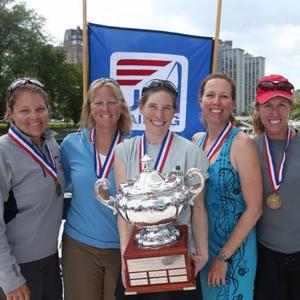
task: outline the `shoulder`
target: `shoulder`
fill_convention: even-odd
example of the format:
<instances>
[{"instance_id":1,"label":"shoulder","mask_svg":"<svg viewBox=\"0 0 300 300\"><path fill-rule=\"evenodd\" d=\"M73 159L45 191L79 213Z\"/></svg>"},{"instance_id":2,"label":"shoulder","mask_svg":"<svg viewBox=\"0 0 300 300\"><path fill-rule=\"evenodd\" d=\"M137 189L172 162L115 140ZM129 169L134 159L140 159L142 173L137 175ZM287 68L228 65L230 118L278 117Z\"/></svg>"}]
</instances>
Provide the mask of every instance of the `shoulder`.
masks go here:
<instances>
[{"instance_id":1,"label":"shoulder","mask_svg":"<svg viewBox=\"0 0 300 300\"><path fill-rule=\"evenodd\" d=\"M132 150L131 149L137 145L137 143L140 138L139 136L134 136L136 137L126 138L123 141L117 145L115 150L117 154L121 152L119 151L123 151L127 152Z\"/></svg>"},{"instance_id":2,"label":"shoulder","mask_svg":"<svg viewBox=\"0 0 300 300\"><path fill-rule=\"evenodd\" d=\"M194 149L198 149L198 147L192 142L186 138L174 133L174 144L177 146L189 149L189 148Z\"/></svg>"},{"instance_id":3,"label":"shoulder","mask_svg":"<svg viewBox=\"0 0 300 300\"><path fill-rule=\"evenodd\" d=\"M250 138L249 135L248 135L242 131L239 131L233 139L233 147L238 148L240 150L249 146L250 145L254 146L253 139Z\"/></svg>"},{"instance_id":4,"label":"shoulder","mask_svg":"<svg viewBox=\"0 0 300 300\"><path fill-rule=\"evenodd\" d=\"M12 148L15 146L15 142L14 144L8 137L6 133L5 135L1 136L0 139L0 154L1 160L5 160L4 161L8 160L8 158L12 156L14 152Z\"/></svg>"},{"instance_id":5,"label":"shoulder","mask_svg":"<svg viewBox=\"0 0 300 300\"><path fill-rule=\"evenodd\" d=\"M10 144L10 139L9 139L7 134L3 135L0 137L0 145L1 149L3 147L8 147L6 146Z\"/></svg>"},{"instance_id":6,"label":"shoulder","mask_svg":"<svg viewBox=\"0 0 300 300\"><path fill-rule=\"evenodd\" d=\"M233 155L234 159L237 163L240 163L251 162L251 158L255 159L258 158L257 149L254 143L252 138L251 138L245 133L241 131L234 137L231 150L231 154Z\"/></svg>"},{"instance_id":7,"label":"shoulder","mask_svg":"<svg viewBox=\"0 0 300 300\"><path fill-rule=\"evenodd\" d=\"M203 132L197 132L193 135L192 140L193 144L194 142L196 145L200 138L202 138L205 134L204 130Z\"/></svg>"},{"instance_id":8,"label":"shoulder","mask_svg":"<svg viewBox=\"0 0 300 300\"><path fill-rule=\"evenodd\" d=\"M69 147L69 146L77 144L79 141L85 138L87 133L84 131L78 131L80 132L71 133L66 136L63 140L61 144L61 148Z\"/></svg>"}]
</instances>

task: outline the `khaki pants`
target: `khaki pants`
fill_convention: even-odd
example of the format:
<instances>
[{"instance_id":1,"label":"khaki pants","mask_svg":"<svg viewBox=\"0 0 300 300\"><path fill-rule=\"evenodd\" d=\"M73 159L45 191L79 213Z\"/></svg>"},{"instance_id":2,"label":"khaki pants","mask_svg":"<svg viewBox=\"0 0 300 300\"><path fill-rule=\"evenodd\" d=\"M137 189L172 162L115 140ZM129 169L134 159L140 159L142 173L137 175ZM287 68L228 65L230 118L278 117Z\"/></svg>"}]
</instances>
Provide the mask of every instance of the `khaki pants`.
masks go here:
<instances>
[{"instance_id":1,"label":"khaki pants","mask_svg":"<svg viewBox=\"0 0 300 300\"><path fill-rule=\"evenodd\" d=\"M120 273L120 266L121 262L119 249L101 249L89 246L64 235L63 238L62 261L64 289L64 300L114 300L115 289L118 277Z\"/></svg>"}]
</instances>

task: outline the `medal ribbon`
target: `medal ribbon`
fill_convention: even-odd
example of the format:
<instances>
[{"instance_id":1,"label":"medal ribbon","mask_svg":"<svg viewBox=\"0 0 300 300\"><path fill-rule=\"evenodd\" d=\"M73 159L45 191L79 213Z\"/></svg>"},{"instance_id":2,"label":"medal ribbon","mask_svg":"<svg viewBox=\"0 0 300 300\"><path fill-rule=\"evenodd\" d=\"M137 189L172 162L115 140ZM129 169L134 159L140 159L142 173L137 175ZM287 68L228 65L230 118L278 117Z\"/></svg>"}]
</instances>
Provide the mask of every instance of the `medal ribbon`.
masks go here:
<instances>
[{"instance_id":1,"label":"medal ribbon","mask_svg":"<svg viewBox=\"0 0 300 300\"><path fill-rule=\"evenodd\" d=\"M107 178L111 169L114 160L114 156L116 145L121 142L121 136L119 130L116 130L111 144L105 160L103 165L102 167L100 155L97 151L95 144L96 130L94 127L90 132L90 140L92 141L94 148L94 159L95 171L96 173L98 178Z\"/></svg>"},{"instance_id":2,"label":"medal ribbon","mask_svg":"<svg viewBox=\"0 0 300 300\"><path fill-rule=\"evenodd\" d=\"M162 173L165 164L169 153L174 136L173 133L168 130L168 131L163 140L154 166L155 171L156 169L160 173ZM141 160L146 153L147 153L146 146L146 139L145 134L143 134L140 141L139 148L139 171L141 174L142 170L142 164Z\"/></svg>"},{"instance_id":3,"label":"medal ribbon","mask_svg":"<svg viewBox=\"0 0 300 300\"><path fill-rule=\"evenodd\" d=\"M280 163L279 166L277 174L276 173L275 166L274 157L272 153L272 146L271 142L268 138L266 132L264 136L265 138L265 153L267 164L268 169L268 173L274 193L278 190L283 179L284 175L286 159L286 154L290 141L292 133L292 131L290 127L288 127L288 131L287 135L285 151L284 152Z\"/></svg>"},{"instance_id":4,"label":"medal ribbon","mask_svg":"<svg viewBox=\"0 0 300 300\"><path fill-rule=\"evenodd\" d=\"M47 153L50 158L50 162L44 154L40 151L31 143L24 139L24 137L18 133L18 132L15 128L11 127L8 131L8 137L17 144L41 166L56 182L58 180L58 176L56 167L52 152L50 148L47 144L45 146Z\"/></svg>"},{"instance_id":5,"label":"medal ribbon","mask_svg":"<svg viewBox=\"0 0 300 300\"><path fill-rule=\"evenodd\" d=\"M233 128L232 124L229 121L222 130L221 132L212 146L209 150L207 154L207 157L210 162L212 158L216 153L217 153L225 141L227 137L230 133ZM204 149L205 142L207 138L207 132L200 145L201 149L204 150L203 147Z\"/></svg>"}]
</instances>

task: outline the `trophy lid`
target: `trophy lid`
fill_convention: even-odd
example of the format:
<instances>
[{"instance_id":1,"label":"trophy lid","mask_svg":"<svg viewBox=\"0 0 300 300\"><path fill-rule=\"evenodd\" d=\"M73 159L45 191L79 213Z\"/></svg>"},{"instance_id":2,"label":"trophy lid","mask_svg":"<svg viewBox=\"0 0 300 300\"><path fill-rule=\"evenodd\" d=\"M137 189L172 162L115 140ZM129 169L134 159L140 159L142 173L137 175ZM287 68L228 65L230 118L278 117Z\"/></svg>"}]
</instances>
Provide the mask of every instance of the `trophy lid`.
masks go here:
<instances>
[{"instance_id":1,"label":"trophy lid","mask_svg":"<svg viewBox=\"0 0 300 300\"><path fill-rule=\"evenodd\" d=\"M120 189L121 193L126 195L127 197L136 198L142 197L149 194L154 195L152 196L159 195L165 194L174 193L176 189L180 183L180 179L174 174L171 174L165 177L165 178L155 170L153 168L151 164L153 160L150 156L146 154L141 160L143 165L143 170L136 179L128 183L121 184Z\"/></svg>"}]
</instances>

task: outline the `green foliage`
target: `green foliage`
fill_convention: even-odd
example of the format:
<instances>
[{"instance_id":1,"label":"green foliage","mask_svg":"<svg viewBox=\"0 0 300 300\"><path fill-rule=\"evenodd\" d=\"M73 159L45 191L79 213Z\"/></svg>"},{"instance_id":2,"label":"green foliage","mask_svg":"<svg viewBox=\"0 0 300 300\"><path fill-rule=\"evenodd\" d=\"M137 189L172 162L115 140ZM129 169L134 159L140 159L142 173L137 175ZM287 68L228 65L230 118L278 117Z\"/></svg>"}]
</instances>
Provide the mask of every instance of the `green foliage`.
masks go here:
<instances>
[{"instance_id":1,"label":"green foliage","mask_svg":"<svg viewBox=\"0 0 300 300\"><path fill-rule=\"evenodd\" d=\"M49 100L54 117L63 117L73 120L76 124L80 117L82 97L82 74L81 66L71 65L66 63L64 50L49 43L49 38L42 33L42 29L44 25L44 18L36 14L33 10L27 9L24 3L13 0L0 0L0 101L0 116L4 116L5 104L5 100L7 87L12 80L19 77L33 77L37 78L44 83L49 96Z\"/></svg>"},{"instance_id":2,"label":"green foliage","mask_svg":"<svg viewBox=\"0 0 300 300\"><path fill-rule=\"evenodd\" d=\"M300 90L296 90L294 96L295 107L292 112L291 117L292 119L296 119L300 118Z\"/></svg>"}]
</instances>

